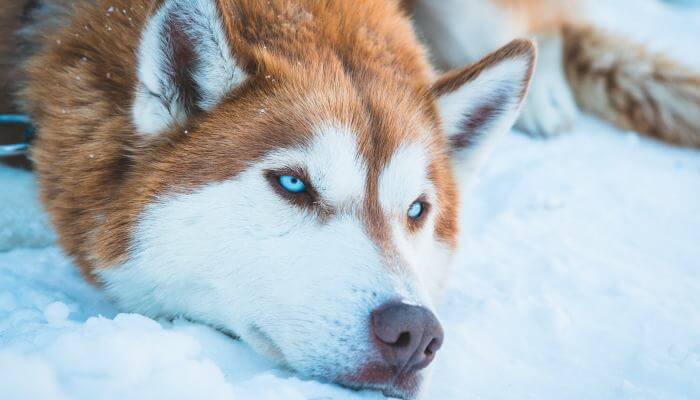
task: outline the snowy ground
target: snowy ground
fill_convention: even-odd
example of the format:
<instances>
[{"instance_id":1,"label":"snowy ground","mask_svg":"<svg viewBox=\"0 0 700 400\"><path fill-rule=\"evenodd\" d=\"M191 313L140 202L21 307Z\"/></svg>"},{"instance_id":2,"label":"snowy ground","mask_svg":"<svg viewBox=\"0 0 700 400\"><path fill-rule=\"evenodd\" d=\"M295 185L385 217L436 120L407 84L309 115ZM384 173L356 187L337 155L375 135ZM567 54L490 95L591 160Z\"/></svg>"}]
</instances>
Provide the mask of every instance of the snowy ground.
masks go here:
<instances>
[{"instance_id":1,"label":"snowy ground","mask_svg":"<svg viewBox=\"0 0 700 400\"><path fill-rule=\"evenodd\" d=\"M440 313L447 330L447 341L438 358L431 399L698 399L700 390L700 152L669 147L612 130L593 120L584 120L573 134L544 142L513 134L500 146L466 206L463 218L467 243ZM70 262L53 246L38 248L16 248L0 254L0 399L93 399L96 392L106 399L201 399L297 399L378 398L373 394L356 395L329 385L302 381L270 365L241 344L210 329L182 321L155 321L136 315L119 314L100 293L83 282ZM0 168L1 187L32 187L31 175ZM0 199L3 218L14 218L24 225L26 216L14 212L34 205L5 206L15 197L5 194ZM18 230L6 219L0 231L3 241ZM35 247L52 238L40 235L41 240L28 242Z\"/></svg>"},{"instance_id":2,"label":"snowy ground","mask_svg":"<svg viewBox=\"0 0 700 400\"><path fill-rule=\"evenodd\" d=\"M548 141L538 141L513 133L496 151L471 196L465 199L463 217L465 246L440 313L446 329L446 342L437 359L430 399L582 399L700 399L700 151L674 148L618 131L585 117L573 133ZM85 283L56 246L33 197L35 188L30 174L0 167L0 399L344 399L380 399L375 393L353 393L330 385L301 380L265 361L244 345L208 328L183 321L154 321L138 315L120 314L100 292ZM674 46L669 38L656 41L657 47Z\"/></svg>"}]
</instances>

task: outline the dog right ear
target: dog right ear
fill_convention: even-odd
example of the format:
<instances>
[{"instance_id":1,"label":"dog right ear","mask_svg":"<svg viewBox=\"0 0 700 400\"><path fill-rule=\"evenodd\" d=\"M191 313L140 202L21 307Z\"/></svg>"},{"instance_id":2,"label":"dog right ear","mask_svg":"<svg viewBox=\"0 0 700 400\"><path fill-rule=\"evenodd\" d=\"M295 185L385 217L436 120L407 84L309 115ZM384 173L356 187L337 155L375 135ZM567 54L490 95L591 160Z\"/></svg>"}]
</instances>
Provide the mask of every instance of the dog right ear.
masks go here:
<instances>
[{"instance_id":1,"label":"dog right ear","mask_svg":"<svg viewBox=\"0 0 700 400\"><path fill-rule=\"evenodd\" d=\"M235 62L216 0L194 0L188 1L166 0L148 22L142 37L138 53L138 67L137 72L138 84L132 110L133 122L139 134L146 136L153 136L186 123L193 113L211 110L229 93L246 79L246 74Z\"/></svg>"},{"instance_id":2,"label":"dog right ear","mask_svg":"<svg viewBox=\"0 0 700 400\"><path fill-rule=\"evenodd\" d=\"M449 141L449 151L455 164L459 170L471 172L479 166L495 142L513 126L529 87L536 59L536 48L530 40L515 40L500 49L488 55L481 60L460 70L450 71L438 79L432 86L432 92L436 97L444 131Z\"/></svg>"}]
</instances>

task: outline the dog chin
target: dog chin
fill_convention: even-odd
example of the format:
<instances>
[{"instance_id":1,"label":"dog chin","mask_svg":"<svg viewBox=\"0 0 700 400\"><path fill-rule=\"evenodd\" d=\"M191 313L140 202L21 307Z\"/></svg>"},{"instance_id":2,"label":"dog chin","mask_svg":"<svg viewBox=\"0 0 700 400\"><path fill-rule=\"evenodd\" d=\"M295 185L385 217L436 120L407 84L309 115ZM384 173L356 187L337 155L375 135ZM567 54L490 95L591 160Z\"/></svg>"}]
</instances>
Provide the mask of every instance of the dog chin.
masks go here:
<instances>
[{"instance_id":1,"label":"dog chin","mask_svg":"<svg viewBox=\"0 0 700 400\"><path fill-rule=\"evenodd\" d=\"M387 397L396 398L407 400L414 400L419 399L423 382L423 377L421 371L410 371L397 374L394 368L392 368L377 364L368 364L361 368L359 373L344 376L334 381L340 385L355 390L369 390L381 392Z\"/></svg>"}]
</instances>

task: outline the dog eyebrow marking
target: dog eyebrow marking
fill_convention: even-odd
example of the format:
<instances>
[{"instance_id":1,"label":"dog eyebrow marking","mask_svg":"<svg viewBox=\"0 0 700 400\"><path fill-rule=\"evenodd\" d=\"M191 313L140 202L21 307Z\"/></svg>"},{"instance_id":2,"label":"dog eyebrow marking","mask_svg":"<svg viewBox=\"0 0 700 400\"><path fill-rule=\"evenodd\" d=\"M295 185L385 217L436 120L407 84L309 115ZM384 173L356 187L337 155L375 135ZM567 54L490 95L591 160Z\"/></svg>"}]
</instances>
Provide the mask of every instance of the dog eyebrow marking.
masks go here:
<instances>
[{"instance_id":1,"label":"dog eyebrow marking","mask_svg":"<svg viewBox=\"0 0 700 400\"><path fill-rule=\"evenodd\" d=\"M412 142L399 147L383 169L378 179L378 194L379 202L385 214L392 216L403 215L414 201L424 195L430 196L434 191L429 175L429 161L427 151L424 145L418 142Z\"/></svg>"},{"instance_id":2,"label":"dog eyebrow marking","mask_svg":"<svg viewBox=\"0 0 700 400\"><path fill-rule=\"evenodd\" d=\"M307 182L314 190L318 201L325 206L337 209L352 203L360 203L364 196L367 168L358 150L356 136L349 127L334 121L326 121L316 125L312 130L313 134L312 139L306 144L296 148L277 151L269 159L269 169L289 168L296 169L302 168L306 173Z\"/></svg>"},{"instance_id":3,"label":"dog eyebrow marking","mask_svg":"<svg viewBox=\"0 0 700 400\"><path fill-rule=\"evenodd\" d=\"M350 200L360 199L364 196L366 173L366 167L359 153L355 135L349 127L333 122L324 122L316 127L312 148L309 154L309 172L314 186L321 197L333 204L341 204Z\"/></svg>"}]
</instances>

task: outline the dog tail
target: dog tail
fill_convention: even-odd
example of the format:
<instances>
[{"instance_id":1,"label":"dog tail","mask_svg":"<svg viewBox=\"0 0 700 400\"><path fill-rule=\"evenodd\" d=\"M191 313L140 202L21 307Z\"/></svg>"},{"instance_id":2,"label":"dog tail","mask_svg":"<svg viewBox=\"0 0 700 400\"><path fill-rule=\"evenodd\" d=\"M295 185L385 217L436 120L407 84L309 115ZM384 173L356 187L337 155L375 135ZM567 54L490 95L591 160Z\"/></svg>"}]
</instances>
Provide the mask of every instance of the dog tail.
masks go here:
<instances>
[{"instance_id":1,"label":"dog tail","mask_svg":"<svg viewBox=\"0 0 700 400\"><path fill-rule=\"evenodd\" d=\"M579 105L582 109L598 116L623 129L636 131L673 144L691 147L700 147L700 74L678 64L663 56L651 53L641 46L602 32L588 26L584 27L571 25L563 28L565 69Z\"/></svg>"}]
</instances>

